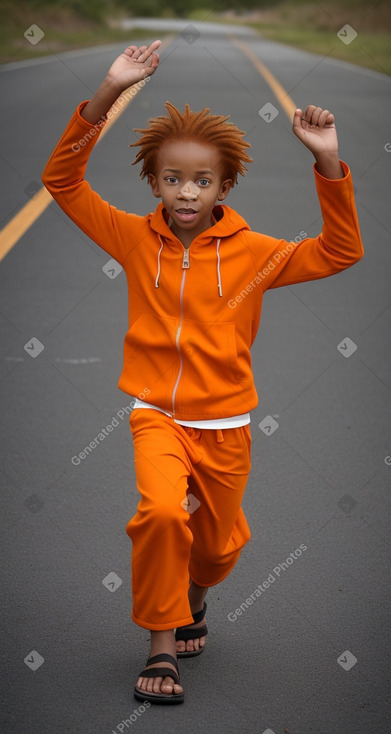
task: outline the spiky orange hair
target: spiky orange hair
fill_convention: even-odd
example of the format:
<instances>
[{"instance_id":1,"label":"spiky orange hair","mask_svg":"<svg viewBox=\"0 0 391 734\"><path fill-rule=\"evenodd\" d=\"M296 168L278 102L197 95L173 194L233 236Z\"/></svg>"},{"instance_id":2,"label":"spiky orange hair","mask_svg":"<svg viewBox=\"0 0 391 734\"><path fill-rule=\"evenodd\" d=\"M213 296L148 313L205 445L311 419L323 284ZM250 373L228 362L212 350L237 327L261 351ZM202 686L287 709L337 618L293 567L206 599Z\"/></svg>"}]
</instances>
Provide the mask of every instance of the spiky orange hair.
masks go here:
<instances>
[{"instance_id":1,"label":"spiky orange hair","mask_svg":"<svg viewBox=\"0 0 391 734\"><path fill-rule=\"evenodd\" d=\"M228 178L232 179L233 183L237 183L238 172L244 176L247 170L243 162L253 162L244 150L252 145L241 138L246 134L233 124L226 122L230 116L214 115L210 114L210 109L206 108L199 112L192 112L187 102L183 114L171 103L167 101L165 107L170 116L161 116L148 120L149 125L147 129L137 129L133 131L142 133L142 137L135 143L130 144L129 147L140 146L140 149L132 166L143 160L143 165L140 175L142 179L149 174L156 174L156 157L158 150L163 143L174 140L191 140L215 146L220 152L224 166L224 179Z\"/></svg>"}]
</instances>

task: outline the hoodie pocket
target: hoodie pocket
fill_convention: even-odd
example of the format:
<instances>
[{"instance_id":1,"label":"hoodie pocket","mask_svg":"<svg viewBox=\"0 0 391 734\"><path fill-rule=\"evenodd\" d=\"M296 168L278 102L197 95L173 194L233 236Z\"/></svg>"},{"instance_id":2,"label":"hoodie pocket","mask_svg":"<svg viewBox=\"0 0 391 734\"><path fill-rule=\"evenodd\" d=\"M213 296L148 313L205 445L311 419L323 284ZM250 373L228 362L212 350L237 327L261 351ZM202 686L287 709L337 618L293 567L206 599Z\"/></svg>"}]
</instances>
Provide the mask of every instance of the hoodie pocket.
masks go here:
<instances>
[{"instance_id":1,"label":"hoodie pocket","mask_svg":"<svg viewBox=\"0 0 391 734\"><path fill-rule=\"evenodd\" d=\"M215 404L226 399L236 392L241 378L238 365L235 332L235 324L231 322L207 323L202 323L183 320L179 344L182 361L182 368L178 390L177 410L181 409L185 412L185 405L189 403L189 410L196 404L200 409L203 404L210 409L211 402Z\"/></svg>"},{"instance_id":2,"label":"hoodie pocket","mask_svg":"<svg viewBox=\"0 0 391 734\"><path fill-rule=\"evenodd\" d=\"M132 325L125 337L124 348L124 369L131 393L136 397L148 387L148 403L157 404L165 410L171 410L171 394L177 377L179 365L179 356L176 346L176 336L180 320L176 318L160 318L147 312L139 317Z\"/></svg>"}]
</instances>

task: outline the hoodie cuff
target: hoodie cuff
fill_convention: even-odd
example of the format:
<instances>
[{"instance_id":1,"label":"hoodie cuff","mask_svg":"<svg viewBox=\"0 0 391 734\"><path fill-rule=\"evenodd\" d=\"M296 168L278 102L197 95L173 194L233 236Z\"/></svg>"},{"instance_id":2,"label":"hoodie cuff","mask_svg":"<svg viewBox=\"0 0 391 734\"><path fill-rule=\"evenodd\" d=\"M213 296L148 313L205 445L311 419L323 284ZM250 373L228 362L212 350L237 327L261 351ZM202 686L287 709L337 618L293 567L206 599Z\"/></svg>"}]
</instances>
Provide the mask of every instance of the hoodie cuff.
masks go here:
<instances>
[{"instance_id":1,"label":"hoodie cuff","mask_svg":"<svg viewBox=\"0 0 391 734\"><path fill-rule=\"evenodd\" d=\"M82 117L81 113L84 108L89 102L91 100L85 100L78 105L76 109L76 116L79 123L89 129L94 128L100 129L103 128L107 121L107 116L105 115L95 124L89 122L83 117Z\"/></svg>"},{"instance_id":2,"label":"hoodie cuff","mask_svg":"<svg viewBox=\"0 0 391 734\"><path fill-rule=\"evenodd\" d=\"M343 160L339 159L339 161L341 165L344 172L344 176L341 177L336 179L330 179L323 176L317 171L316 166L316 162L314 162L313 167L314 172L316 177L323 180L331 182L335 181L336 182L343 181L347 179L350 175L350 169L349 167Z\"/></svg>"}]
</instances>

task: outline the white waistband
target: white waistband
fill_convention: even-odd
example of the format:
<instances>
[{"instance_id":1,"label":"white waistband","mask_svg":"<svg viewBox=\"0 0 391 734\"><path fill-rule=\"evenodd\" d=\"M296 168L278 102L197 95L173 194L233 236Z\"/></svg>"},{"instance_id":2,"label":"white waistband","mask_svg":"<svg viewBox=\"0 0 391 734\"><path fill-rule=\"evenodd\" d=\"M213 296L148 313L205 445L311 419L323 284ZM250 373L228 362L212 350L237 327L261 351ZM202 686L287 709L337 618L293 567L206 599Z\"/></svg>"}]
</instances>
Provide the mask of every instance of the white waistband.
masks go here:
<instances>
[{"instance_id":1,"label":"white waistband","mask_svg":"<svg viewBox=\"0 0 391 734\"><path fill-rule=\"evenodd\" d=\"M240 415L223 418L206 420L190 421L174 420L177 424L202 429L213 429L236 428L250 423L250 413L246 413ZM139 408L154 409L169 415L171 414L152 404L150 404L137 398L134 398L135 403L133 409Z\"/></svg>"}]
</instances>

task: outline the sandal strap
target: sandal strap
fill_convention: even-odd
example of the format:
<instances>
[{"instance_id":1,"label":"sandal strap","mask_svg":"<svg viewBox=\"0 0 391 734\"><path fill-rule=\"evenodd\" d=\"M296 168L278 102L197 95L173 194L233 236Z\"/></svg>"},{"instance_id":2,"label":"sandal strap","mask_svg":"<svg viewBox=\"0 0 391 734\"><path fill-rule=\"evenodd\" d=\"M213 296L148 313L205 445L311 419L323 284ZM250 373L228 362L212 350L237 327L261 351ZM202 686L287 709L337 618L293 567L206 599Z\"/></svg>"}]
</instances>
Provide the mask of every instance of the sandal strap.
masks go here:
<instances>
[{"instance_id":1,"label":"sandal strap","mask_svg":"<svg viewBox=\"0 0 391 734\"><path fill-rule=\"evenodd\" d=\"M196 629L192 628L178 628L175 633L175 641L187 641L191 639L198 639L204 636L209 632L206 625Z\"/></svg>"},{"instance_id":2,"label":"sandal strap","mask_svg":"<svg viewBox=\"0 0 391 734\"><path fill-rule=\"evenodd\" d=\"M174 657L167 653L161 653L149 658L147 662L147 666L158 662L168 662L174 665L177 671L179 672L177 661Z\"/></svg>"},{"instance_id":3,"label":"sandal strap","mask_svg":"<svg viewBox=\"0 0 391 734\"><path fill-rule=\"evenodd\" d=\"M207 603L205 602L202 610L193 614L193 622L189 624L196 624L200 622L202 620L206 613L207 607ZM185 625L177 628L177 630L187 629L189 625Z\"/></svg>"},{"instance_id":4,"label":"sandal strap","mask_svg":"<svg viewBox=\"0 0 391 734\"><path fill-rule=\"evenodd\" d=\"M177 628L175 635L176 641L182 640L186 641L190 639L197 639L207 634L207 626L197 629L199 630L190 630L192 635L188 636L188 629L189 625L184 625ZM190 625L199 623L202 620L206 613L208 603L204 602L203 609L193 614L193 623L190 623ZM181 636L177 636L179 631ZM184 637L183 638L182 634L187 636Z\"/></svg>"},{"instance_id":5,"label":"sandal strap","mask_svg":"<svg viewBox=\"0 0 391 734\"><path fill-rule=\"evenodd\" d=\"M163 653L150 657L147 662L147 666L159 662L168 662L174 665L176 669L176 671L166 667L160 667L145 669L138 675L141 677L146 677L150 678L161 677L171 677L175 683L179 683L179 668L176 659L168 653Z\"/></svg>"},{"instance_id":6,"label":"sandal strap","mask_svg":"<svg viewBox=\"0 0 391 734\"><path fill-rule=\"evenodd\" d=\"M207 607L207 603L205 602L202 610L193 614L193 623L196 624L200 622L202 620L206 613Z\"/></svg>"}]
</instances>

